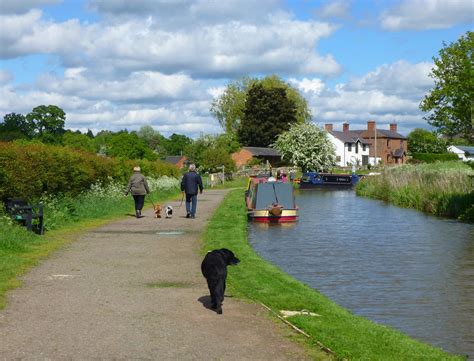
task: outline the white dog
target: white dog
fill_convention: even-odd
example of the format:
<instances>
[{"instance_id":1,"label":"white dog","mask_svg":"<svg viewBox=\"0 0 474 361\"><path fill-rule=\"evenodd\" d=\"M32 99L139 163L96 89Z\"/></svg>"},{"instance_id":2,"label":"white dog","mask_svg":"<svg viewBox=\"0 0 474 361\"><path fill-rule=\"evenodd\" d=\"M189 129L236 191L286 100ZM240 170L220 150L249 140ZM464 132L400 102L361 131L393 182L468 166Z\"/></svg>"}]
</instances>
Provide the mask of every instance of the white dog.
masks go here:
<instances>
[{"instance_id":1,"label":"white dog","mask_svg":"<svg viewBox=\"0 0 474 361\"><path fill-rule=\"evenodd\" d=\"M168 218L172 218L173 211L173 207L171 205L167 205L165 209L165 217Z\"/></svg>"}]
</instances>

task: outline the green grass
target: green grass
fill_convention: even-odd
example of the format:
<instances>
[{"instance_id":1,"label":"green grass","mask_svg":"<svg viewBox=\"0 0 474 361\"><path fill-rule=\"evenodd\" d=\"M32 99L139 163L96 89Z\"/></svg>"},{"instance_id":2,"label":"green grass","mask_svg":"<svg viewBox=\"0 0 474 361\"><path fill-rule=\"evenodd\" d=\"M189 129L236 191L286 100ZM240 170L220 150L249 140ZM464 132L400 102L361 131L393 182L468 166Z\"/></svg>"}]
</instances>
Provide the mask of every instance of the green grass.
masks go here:
<instances>
[{"instance_id":1,"label":"green grass","mask_svg":"<svg viewBox=\"0 0 474 361\"><path fill-rule=\"evenodd\" d=\"M467 165L456 161L454 162L441 162L430 164L409 165L387 168L378 176L367 177L357 184L356 191L358 195L383 200L405 208L414 208L432 214L474 222L474 171Z\"/></svg>"},{"instance_id":2,"label":"green grass","mask_svg":"<svg viewBox=\"0 0 474 361\"><path fill-rule=\"evenodd\" d=\"M463 358L450 355L440 350L413 339L394 329L374 323L364 318L356 316L331 301L323 295L291 277L258 256L248 244L246 211L244 201L243 190L234 190L226 198L221 206L212 217L203 236L203 254L209 250L223 247L231 249L241 261L237 267L229 267L228 287L231 293L237 297L259 303L264 303L277 313L281 310L307 310L321 315L321 317L295 316L287 319L312 337L304 342L312 349L319 349L318 342L334 351L338 359L363 360L462 360Z\"/></svg>"},{"instance_id":3,"label":"green grass","mask_svg":"<svg viewBox=\"0 0 474 361\"><path fill-rule=\"evenodd\" d=\"M46 208L45 213L47 230L45 236L40 236L31 232L27 232L25 228L15 224L9 224L5 218L0 218L0 309L5 308L5 295L7 291L17 287L21 284L18 278L54 251L73 240L78 233L86 229L99 226L113 219L123 218L127 214L134 214L133 200L130 196L121 198L104 198L99 201L89 198L64 199L60 200L50 209ZM179 197L179 190L155 191L151 196L154 202L158 202ZM152 205L148 200L144 205L148 207Z\"/></svg>"}]
</instances>

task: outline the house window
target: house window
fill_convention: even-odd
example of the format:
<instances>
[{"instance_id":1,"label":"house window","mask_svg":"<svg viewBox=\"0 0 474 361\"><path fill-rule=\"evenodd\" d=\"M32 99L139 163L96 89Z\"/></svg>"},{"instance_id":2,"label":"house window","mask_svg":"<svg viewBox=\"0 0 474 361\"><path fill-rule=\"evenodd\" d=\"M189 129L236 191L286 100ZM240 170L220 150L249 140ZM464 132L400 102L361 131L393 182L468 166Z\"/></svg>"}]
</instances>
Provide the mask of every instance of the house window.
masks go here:
<instances>
[{"instance_id":1,"label":"house window","mask_svg":"<svg viewBox=\"0 0 474 361\"><path fill-rule=\"evenodd\" d=\"M390 139L387 139L387 147L389 147L390 143Z\"/></svg>"},{"instance_id":2,"label":"house window","mask_svg":"<svg viewBox=\"0 0 474 361\"><path fill-rule=\"evenodd\" d=\"M363 148L364 153L366 150L366 144L362 144L364 145L362 146Z\"/></svg>"},{"instance_id":3,"label":"house window","mask_svg":"<svg viewBox=\"0 0 474 361\"><path fill-rule=\"evenodd\" d=\"M351 152L352 150L352 144L350 143L348 143L348 152Z\"/></svg>"},{"instance_id":4,"label":"house window","mask_svg":"<svg viewBox=\"0 0 474 361\"><path fill-rule=\"evenodd\" d=\"M355 153L358 154L359 152L359 142L356 142L355 147Z\"/></svg>"}]
</instances>

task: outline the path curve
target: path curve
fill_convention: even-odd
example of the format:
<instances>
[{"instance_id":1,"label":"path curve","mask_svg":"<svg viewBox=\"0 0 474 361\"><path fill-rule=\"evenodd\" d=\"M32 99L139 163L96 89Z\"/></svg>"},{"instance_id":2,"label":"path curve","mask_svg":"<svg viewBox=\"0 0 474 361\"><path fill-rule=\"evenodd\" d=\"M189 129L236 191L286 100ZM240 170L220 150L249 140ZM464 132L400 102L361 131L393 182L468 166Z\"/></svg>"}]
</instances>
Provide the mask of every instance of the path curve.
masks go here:
<instances>
[{"instance_id":1,"label":"path curve","mask_svg":"<svg viewBox=\"0 0 474 361\"><path fill-rule=\"evenodd\" d=\"M152 210L144 211L145 218L137 219L131 217L111 223L83 234L76 241L57 252L25 276L23 286L9 293L6 309L0 312L0 359L5 360L203 360L300 360L307 359L302 348L285 338L291 331L267 318L267 312L257 305L240 302L230 297L225 300L222 316L205 307L209 302L207 286L200 272L200 234L207 221L224 197L226 190L205 190L198 202L197 219L185 219L183 207L178 209L179 202L170 202L176 212L172 219L152 219Z\"/></svg>"}]
</instances>

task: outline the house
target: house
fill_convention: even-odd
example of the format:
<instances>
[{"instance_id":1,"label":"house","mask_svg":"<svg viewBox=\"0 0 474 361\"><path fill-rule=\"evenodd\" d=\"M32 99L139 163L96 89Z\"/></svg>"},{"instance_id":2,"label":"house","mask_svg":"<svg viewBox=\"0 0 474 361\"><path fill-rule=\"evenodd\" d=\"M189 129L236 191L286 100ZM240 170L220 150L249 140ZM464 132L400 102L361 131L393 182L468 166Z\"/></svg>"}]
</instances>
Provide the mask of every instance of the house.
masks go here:
<instances>
[{"instance_id":1,"label":"house","mask_svg":"<svg viewBox=\"0 0 474 361\"><path fill-rule=\"evenodd\" d=\"M448 147L448 151L456 154L459 158L460 159L466 162L469 161L474 161L474 146L472 146L452 145Z\"/></svg>"},{"instance_id":2,"label":"house","mask_svg":"<svg viewBox=\"0 0 474 361\"><path fill-rule=\"evenodd\" d=\"M188 165L187 157L185 156L167 156L164 161L164 162L173 164L176 168L181 169L186 166Z\"/></svg>"},{"instance_id":3,"label":"house","mask_svg":"<svg viewBox=\"0 0 474 361\"><path fill-rule=\"evenodd\" d=\"M346 156L346 162L352 163L351 159L347 160L347 155L349 158L356 159L359 154L361 159L361 165L366 163L372 165L381 163L386 164L402 164L406 162L407 146L407 138L397 132L397 123L391 123L389 130L377 129L376 122L371 120L367 122L367 129L363 130L355 130L349 131L349 124L343 125L343 139L337 139L341 142L344 142L344 148L340 147L336 156L340 157L342 162ZM362 157L367 155L359 150L361 146L363 150L364 142L368 148L368 158ZM325 124L325 130L332 129L332 124ZM355 148L355 143L350 142L351 139L356 142L359 140L359 148ZM351 152L348 152L349 144L353 144L351 147ZM354 153L353 148L357 149L360 153ZM334 143L337 151L337 145Z\"/></svg>"},{"instance_id":4,"label":"house","mask_svg":"<svg viewBox=\"0 0 474 361\"><path fill-rule=\"evenodd\" d=\"M238 168L239 168L247 164L249 160L254 158L258 159L262 161L262 163L268 162L270 165L274 166L281 161L281 156L278 151L272 148L258 147L242 147L240 150L232 154L231 156L235 163Z\"/></svg>"},{"instance_id":5,"label":"house","mask_svg":"<svg viewBox=\"0 0 474 361\"><path fill-rule=\"evenodd\" d=\"M349 131L349 123L343 123L343 131L333 131L333 124L326 124L325 129L327 132L330 140L335 147L336 153L336 161L337 165L343 167L351 165L365 165L369 164L369 153L370 143L359 135L361 134L356 131Z\"/></svg>"}]
</instances>

